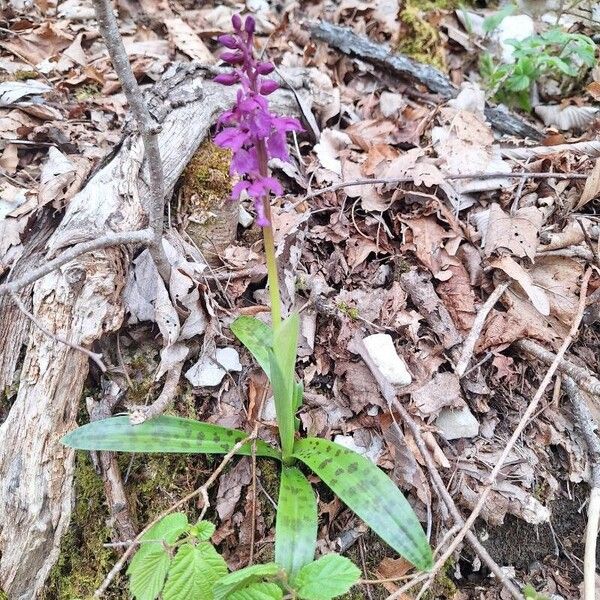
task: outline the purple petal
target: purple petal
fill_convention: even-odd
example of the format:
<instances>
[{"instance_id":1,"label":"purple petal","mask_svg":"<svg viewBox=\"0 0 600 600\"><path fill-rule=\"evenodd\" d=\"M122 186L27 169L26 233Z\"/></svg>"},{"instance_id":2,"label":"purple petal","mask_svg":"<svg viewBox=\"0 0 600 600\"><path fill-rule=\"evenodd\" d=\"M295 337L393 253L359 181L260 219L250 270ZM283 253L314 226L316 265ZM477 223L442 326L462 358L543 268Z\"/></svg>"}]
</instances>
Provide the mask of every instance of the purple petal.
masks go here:
<instances>
[{"instance_id":1,"label":"purple petal","mask_svg":"<svg viewBox=\"0 0 600 600\"><path fill-rule=\"evenodd\" d=\"M217 39L219 43L228 48L233 50L239 48L239 43L236 37L229 35L220 35Z\"/></svg>"},{"instance_id":2,"label":"purple petal","mask_svg":"<svg viewBox=\"0 0 600 600\"><path fill-rule=\"evenodd\" d=\"M260 62L257 66L257 72L261 75L267 75L273 72L275 68L273 64L269 62Z\"/></svg>"},{"instance_id":3,"label":"purple petal","mask_svg":"<svg viewBox=\"0 0 600 600\"><path fill-rule=\"evenodd\" d=\"M235 13L232 17L232 24L235 31L240 31L242 27L242 21L240 15L236 14Z\"/></svg>"},{"instance_id":4,"label":"purple petal","mask_svg":"<svg viewBox=\"0 0 600 600\"><path fill-rule=\"evenodd\" d=\"M213 81L220 84L230 86L238 83L240 79L238 73L228 73L226 74L220 74L215 77Z\"/></svg>"},{"instance_id":5,"label":"purple petal","mask_svg":"<svg viewBox=\"0 0 600 600\"><path fill-rule=\"evenodd\" d=\"M255 29L255 21L253 17L249 15L246 19L244 28L247 33L252 34L254 33Z\"/></svg>"},{"instance_id":6,"label":"purple petal","mask_svg":"<svg viewBox=\"0 0 600 600\"><path fill-rule=\"evenodd\" d=\"M268 95L272 93L279 88L279 86L275 81L271 80L265 80L261 85L260 90L260 94L264 95Z\"/></svg>"},{"instance_id":7,"label":"purple petal","mask_svg":"<svg viewBox=\"0 0 600 600\"><path fill-rule=\"evenodd\" d=\"M234 174L251 174L258 171L258 162L256 149L252 148L248 150L241 148L235 152L231 162L230 171Z\"/></svg>"},{"instance_id":8,"label":"purple petal","mask_svg":"<svg viewBox=\"0 0 600 600\"><path fill-rule=\"evenodd\" d=\"M273 117L273 125L277 130L285 132L289 132L293 131L300 132L304 131L304 129L300 122L296 119L292 117Z\"/></svg>"},{"instance_id":9,"label":"purple petal","mask_svg":"<svg viewBox=\"0 0 600 600\"><path fill-rule=\"evenodd\" d=\"M239 150L246 142L249 136L235 127L225 128L225 129L215 136L214 143L219 146L224 148L228 148L235 152Z\"/></svg>"},{"instance_id":10,"label":"purple petal","mask_svg":"<svg viewBox=\"0 0 600 600\"><path fill-rule=\"evenodd\" d=\"M267 138L267 148L270 157L277 158L283 161L289 161L289 155L285 135L286 134L276 130Z\"/></svg>"},{"instance_id":11,"label":"purple petal","mask_svg":"<svg viewBox=\"0 0 600 600\"><path fill-rule=\"evenodd\" d=\"M243 180L234 185L232 189L232 198L236 200L240 197L242 191L247 190L250 185L251 185L249 181Z\"/></svg>"},{"instance_id":12,"label":"purple petal","mask_svg":"<svg viewBox=\"0 0 600 600\"><path fill-rule=\"evenodd\" d=\"M270 224L268 220L265 215L264 207L262 198L256 198L254 201L255 210L257 215L257 219L256 221L259 226L264 227L268 227Z\"/></svg>"},{"instance_id":13,"label":"purple petal","mask_svg":"<svg viewBox=\"0 0 600 600\"><path fill-rule=\"evenodd\" d=\"M244 61L244 55L239 52L223 52L220 57L223 61L233 65L242 64Z\"/></svg>"}]
</instances>

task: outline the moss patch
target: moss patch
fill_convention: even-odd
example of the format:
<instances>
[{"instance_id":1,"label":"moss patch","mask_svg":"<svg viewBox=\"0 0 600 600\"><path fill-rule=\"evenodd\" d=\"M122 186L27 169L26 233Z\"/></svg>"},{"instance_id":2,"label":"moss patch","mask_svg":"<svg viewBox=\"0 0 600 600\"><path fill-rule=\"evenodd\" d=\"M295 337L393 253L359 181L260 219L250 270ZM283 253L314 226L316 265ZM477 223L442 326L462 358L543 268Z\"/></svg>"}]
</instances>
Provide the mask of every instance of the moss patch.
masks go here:
<instances>
[{"instance_id":1,"label":"moss patch","mask_svg":"<svg viewBox=\"0 0 600 600\"><path fill-rule=\"evenodd\" d=\"M432 65L444 71L446 70L446 60L443 42L439 33L439 29L435 24L438 17L434 12L440 9L452 8L453 1L443 0L428 2L419 2L415 0L407 0L399 14L399 19L402 25L403 32L397 49L404 54L411 57L420 62Z\"/></svg>"},{"instance_id":2,"label":"moss patch","mask_svg":"<svg viewBox=\"0 0 600 600\"><path fill-rule=\"evenodd\" d=\"M110 529L107 524L109 516L106 504L102 480L95 472L88 453L78 452L76 458L75 479L74 483L76 501L69 528L62 541L61 552L57 563L52 570L43 596L43 600L87 600L102 582L105 575L117 559L116 553L110 548L105 548L103 544L110 541ZM111 600L123 600L127 597L125 593L111 593L105 597ZM123 579L118 576L112 588L124 588Z\"/></svg>"}]
</instances>

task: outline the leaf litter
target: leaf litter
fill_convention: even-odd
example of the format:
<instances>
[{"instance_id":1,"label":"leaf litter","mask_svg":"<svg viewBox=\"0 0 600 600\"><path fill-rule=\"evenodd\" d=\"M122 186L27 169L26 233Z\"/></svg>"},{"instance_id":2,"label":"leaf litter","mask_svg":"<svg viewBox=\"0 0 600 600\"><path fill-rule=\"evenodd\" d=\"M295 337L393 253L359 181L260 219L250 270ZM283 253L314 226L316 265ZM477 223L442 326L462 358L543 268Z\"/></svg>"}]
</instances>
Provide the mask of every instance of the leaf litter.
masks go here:
<instances>
[{"instance_id":1,"label":"leaf litter","mask_svg":"<svg viewBox=\"0 0 600 600\"><path fill-rule=\"evenodd\" d=\"M598 290L600 160L564 150L527 163L505 158L503 148L523 141L500 138L484 114L484 93L469 77L475 32L469 32L455 12L441 8L443 51L454 82L463 85L457 99L444 102L358 59L353 59L311 39L301 23L322 18L325 4L329 20L394 47L400 42L402 4L394 0L344 2L289 4L284 22L269 3L254 3L260 43L290 81L307 80L312 109L308 134L298 136L296 163L285 171L288 193L274 205L278 251L285 257L283 279L287 307L303 307L302 340L298 369L306 388L306 402L298 417L307 433L336 439L389 470L423 517L431 511L438 534L449 527L431 490L424 462L408 429L391 427L398 416L389 408L369 370L351 349L354 336L371 340L371 351L410 412L420 421L427 442L456 502L465 512L474 505L490 471L546 368L520 353L514 343L527 336L549 349L557 349L575 314L583 269L594 266L590 290ZM69 201L120 140L128 108L96 29L90 3L80 0L38 2L30 13L19 12L20 2L11 1L0 37L0 192L0 271L5 275L15 264L43 212L60 217ZM177 232L169 232L165 245L174 273L168 285L164 285L146 251L134 257L124 292L127 319L121 334L127 348L154 346L159 359L152 379L159 379L177 363L186 365L174 411L251 431L254 417L262 418L261 436L275 440L269 409L270 390L247 355L236 345L228 327L236 314L266 314L265 275L240 275L246 268L262 264L257 225L248 223L224 253L216 274L230 273L216 286L211 267ZM529 524L553 523L553 504L569 495L569 485L589 477L585 455L558 388L515 447L482 515L483 529L499 527L513 516ZM134 72L142 84L153 84L173 61L219 63L215 36L243 6L183 3L168 11L157 0L119 4L120 24ZM273 507L277 492L266 469L258 469L257 504L252 510L250 461L243 459L222 476L216 496L217 535L231 566L244 564L253 537L257 548L272 543ZM582 96L571 99L581 111L547 110L543 119L564 132L547 131L547 144L594 140L596 108ZM461 379L454 371L457 353L484 302L497 285L508 279L510 288L490 312L477 339L469 370ZM557 593L573 598L579 577L547 548L541 578ZM582 333L571 352L579 364L597 373L600 338L596 322ZM342 506L334 509L321 497L324 537L351 525ZM369 567L371 576L403 576L408 566L388 555ZM410 178L411 182L367 184L327 191L303 201L322 187L365 178ZM589 175L588 180L514 179L506 175L519 171ZM433 292L420 301L401 277L414 270ZM479 567L483 598L497 598L496 587ZM452 575L459 589L453 599L469 587L459 563ZM476 172L495 175L487 178L447 179ZM558 577L552 565L570 570L568 577ZM595 100L597 80L587 87ZM397 589L396 583L385 582L388 592ZM530 580L527 568L518 577Z\"/></svg>"}]
</instances>

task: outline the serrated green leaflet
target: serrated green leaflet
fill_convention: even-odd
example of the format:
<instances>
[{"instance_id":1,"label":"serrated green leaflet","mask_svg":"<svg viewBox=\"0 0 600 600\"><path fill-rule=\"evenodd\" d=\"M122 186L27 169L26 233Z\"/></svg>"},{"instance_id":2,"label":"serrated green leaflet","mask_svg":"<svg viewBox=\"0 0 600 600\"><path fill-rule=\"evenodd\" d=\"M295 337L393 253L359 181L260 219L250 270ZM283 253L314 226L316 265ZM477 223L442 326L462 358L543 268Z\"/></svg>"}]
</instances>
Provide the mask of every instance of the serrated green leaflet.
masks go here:
<instances>
[{"instance_id":1,"label":"serrated green leaflet","mask_svg":"<svg viewBox=\"0 0 600 600\"><path fill-rule=\"evenodd\" d=\"M327 554L316 561L306 565L299 572L294 582L294 586L297 590L299 597L303 600L330 600L348 592L353 585L359 580L361 572L349 559L337 554Z\"/></svg>"},{"instance_id":2,"label":"serrated green leaflet","mask_svg":"<svg viewBox=\"0 0 600 600\"><path fill-rule=\"evenodd\" d=\"M230 594L254 583L258 583L265 579L276 579L281 573L281 569L276 563L265 563L267 564L254 565L229 574L218 582L215 586L214 591L214 600L225 600L230 598Z\"/></svg>"},{"instance_id":3,"label":"serrated green leaflet","mask_svg":"<svg viewBox=\"0 0 600 600\"><path fill-rule=\"evenodd\" d=\"M236 443L246 438L246 433L216 425L173 416L161 416L138 425L131 425L127 416L121 416L97 421L80 427L62 438L62 442L69 447L86 450L105 450L127 452L154 453L192 453L223 454L229 452ZM256 440L256 456L279 458L279 452L262 441ZM252 455L252 442L247 442L236 453L242 455Z\"/></svg>"},{"instance_id":4,"label":"serrated green leaflet","mask_svg":"<svg viewBox=\"0 0 600 600\"><path fill-rule=\"evenodd\" d=\"M135 554L127 570L130 580L130 591L136 600L154 600L162 589L169 567L171 559L165 548L164 544L173 544L186 530L188 526L188 521L185 513L173 513L165 517L146 532L141 540L140 547Z\"/></svg>"},{"instance_id":5,"label":"serrated green leaflet","mask_svg":"<svg viewBox=\"0 0 600 600\"><path fill-rule=\"evenodd\" d=\"M295 575L303 566L313 561L316 547L317 528L318 522L316 498L312 487L303 474L297 468L284 466L282 470L277 510L275 541L275 562L283 568L288 574L289 580L293 581Z\"/></svg>"},{"instance_id":6,"label":"serrated green leaflet","mask_svg":"<svg viewBox=\"0 0 600 600\"><path fill-rule=\"evenodd\" d=\"M200 541L208 541L212 536L216 530L216 526L212 522L203 520L195 524L191 529L190 533Z\"/></svg>"},{"instance_id":7,"label":"serrated green leaflet","mask_svg":"<svg viewBox=\"0 0 600 600\"><path fill-rule=\"evenodd\" d=\"M349 507L386 542L395 550L421 570L428 570L433 565L432 553L422 528L410 505L395 485L385 474L366 458L331 441L315 438L305 438L295 442L293 456L304 463L316 473L336 494Z\"/></svg>"},{"instance_id":8,"label":"serrated green leaflet","mask_svg":"<svg viewBox=\"0 0 600 600\"><path fill-rule=\"evenodd\" d=\"M271 328L261 321L255 318L247 316L240 316L231 324L230 329L239 340L249 351L270 379L270 364L268 350L272 347L273 341L273 336Z\"/></svg>"},{"instance_id":9,"label":"serrated green leaflet","mask_svg":"<svg viewBox=\"0 0 600 600\"><path fill-rule=\"evenodd\" d=\"M228 600L281 600L283 597L283 593L280 587L273 583L255 583L233 593L228 596Z\"/></svg>"},{"instance_id":10,"label":"serrated green leaflet","mask_svg":"<svg viewBox=\"0 0 600 600\"><path fill-rule=\"evenodd\" d=\"M295 365L297 344L299 328L299 315L294 313L281 323L273 335L273 348L269 352L271 380L274 396L283 460L287 460L291 455L296 427L295 414L295 408L298 401L297 397L298 391L295 381Z\"/></svg>"},{"instance_id":11,"label":"serrated green leaflet","mask_svg":"<svg viewBox=\"0 0 600 600\"><path fill-rule=\"evenodd\" d=\"M197 545L185 544L180 547L172 561L162 595L163 600L213 600L213 589L216 582L228 574L227 564L210 543L202 542Z\"/></svg>"}]
</instances>

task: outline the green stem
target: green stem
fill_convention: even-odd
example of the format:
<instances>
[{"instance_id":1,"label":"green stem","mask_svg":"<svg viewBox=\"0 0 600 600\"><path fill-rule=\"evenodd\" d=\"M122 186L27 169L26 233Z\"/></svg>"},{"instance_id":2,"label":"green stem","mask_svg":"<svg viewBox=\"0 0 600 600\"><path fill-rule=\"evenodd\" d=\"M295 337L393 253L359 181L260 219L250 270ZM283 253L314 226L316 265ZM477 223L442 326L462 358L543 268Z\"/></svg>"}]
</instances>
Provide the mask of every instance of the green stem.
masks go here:
<instances>
[{"instance_id":1,"label":"green stem","mask_svg":"<svg viewBox=\"0 0 600 600\"><path fill-rule=\"evenodd\" d=\"M263 227L263 236L266 261L271 308L272 322L273 329L277 329L281 323L281 300L279 286L277 262L276 256L272 223L272 215L269 195L264 195L263 200L264 214L270 225ZM257 152L260 172L262 176L268 176L268 162L267 153L264 141L257 143Z\"/></svg>"}]
</instances>

